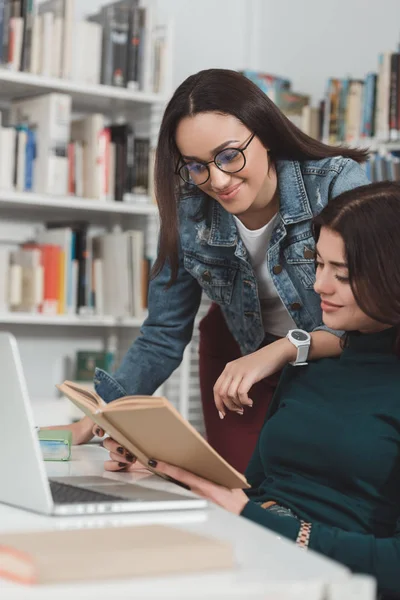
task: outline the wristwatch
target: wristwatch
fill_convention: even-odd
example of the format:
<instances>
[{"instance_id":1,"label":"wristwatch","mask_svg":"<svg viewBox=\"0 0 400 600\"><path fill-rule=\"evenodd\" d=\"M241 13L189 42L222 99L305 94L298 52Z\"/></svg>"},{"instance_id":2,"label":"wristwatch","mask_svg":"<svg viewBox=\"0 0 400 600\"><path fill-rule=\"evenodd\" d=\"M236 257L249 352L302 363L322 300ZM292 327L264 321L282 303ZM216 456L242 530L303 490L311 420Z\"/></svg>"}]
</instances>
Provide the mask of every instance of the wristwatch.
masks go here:
<instances>
[{"instance_id":1,"label":"wristwatch","mask_svg":"<svg viewBox=\"0 0 400 600\"><path fill-rule=\"evenodd\" d=\"M297 348L297 359L289 364L296 366L303 366L308 364L307 361L311 342L311 338L310 334L303 330L299 329L293 329L288 332L286 336L289 341Z\"/></svg>"}]
</instances>

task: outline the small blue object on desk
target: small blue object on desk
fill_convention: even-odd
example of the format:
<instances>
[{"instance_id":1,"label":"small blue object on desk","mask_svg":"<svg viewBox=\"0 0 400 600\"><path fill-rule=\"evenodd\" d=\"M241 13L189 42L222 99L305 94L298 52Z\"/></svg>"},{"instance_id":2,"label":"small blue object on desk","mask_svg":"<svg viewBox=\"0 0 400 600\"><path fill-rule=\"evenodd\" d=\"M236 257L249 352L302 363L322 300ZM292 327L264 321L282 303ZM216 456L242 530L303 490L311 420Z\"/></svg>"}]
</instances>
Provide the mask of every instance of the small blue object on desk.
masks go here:
<instances>
[{"instance_id":1,"label":"small blue object on desk","mask_svg":"<svg viewBox=\"0 0 400 600\"><path fill-rule=\"evenodd\" d=\"M38 429L38 436L44 461L68 461L71 455L72 435L71 431L67 430Z\"/></svg>"}]
</instances>

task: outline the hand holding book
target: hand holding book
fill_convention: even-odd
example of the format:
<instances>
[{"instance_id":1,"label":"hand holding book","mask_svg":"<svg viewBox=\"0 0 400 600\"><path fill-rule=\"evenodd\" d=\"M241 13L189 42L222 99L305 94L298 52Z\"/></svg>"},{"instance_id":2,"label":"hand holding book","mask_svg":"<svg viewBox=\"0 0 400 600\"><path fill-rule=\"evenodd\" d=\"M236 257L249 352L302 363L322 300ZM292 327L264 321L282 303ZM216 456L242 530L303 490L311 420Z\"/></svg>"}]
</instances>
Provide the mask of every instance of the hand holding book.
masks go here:
<instances>
[{"instance_id":1,"label":"hand holding book","mask_svg":"<svg viewBox=\"0 0 400 600\"><path fill-rule=\"evenodd\" d=\"M151 459L173 465L207 480L229 489L249 487L245 477L228 464L208 443L179 413L165 398L149 396L126 396L107 404L94 392L72 382L67 381L56 387L100 427L118 443L118 447L123 447L144 465ZM161 474L157 468L149 466L149 470L164 477L169 478L166 474Z\"/></svg>"},{"instance_id":2,"label":"hand holding book","mask_svg":"<svg viewBox=\"0 0 400 600\"><path fill-rule=\"evenodd\" d=\"M157 469L158 474L162 474L172 481L190 490L197 495L207 499L235 514L240 514L249 500L246 494L240 489L229 489L206 480L185 470L166 463L149 459L149 466ZM119 471L123 469L130 472L148 470L148 467L139 462L132 454L127 451L111 438L107 438L104 442L103 446L110 452L110 460L105 462L105 469L112 471ZM98 436L104 433L95 427L94 431Z\"/></svg>"}]
</instances>

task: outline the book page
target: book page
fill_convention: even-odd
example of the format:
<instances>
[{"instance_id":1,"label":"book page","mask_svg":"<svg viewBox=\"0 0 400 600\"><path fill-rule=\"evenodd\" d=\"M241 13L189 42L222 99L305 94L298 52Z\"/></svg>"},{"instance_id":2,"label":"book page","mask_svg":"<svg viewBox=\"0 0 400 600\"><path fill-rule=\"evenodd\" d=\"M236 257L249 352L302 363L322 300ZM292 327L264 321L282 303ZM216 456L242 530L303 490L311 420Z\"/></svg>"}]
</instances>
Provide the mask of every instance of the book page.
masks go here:
<instances>
[{"instance_id":1,"label":"book page","mask_svg":"<svg viewBox=\"0 0 400 600\"><path fill-rule=\"evenodd\" d=\"M56 386L64 393L64 386L66 386L77 393L81 397L91 404L95 408L99 408L107 405L105 402L95 391L90 390L85 387L73 382L67 380L60 386Z\"/></svg>"}]
</instances>

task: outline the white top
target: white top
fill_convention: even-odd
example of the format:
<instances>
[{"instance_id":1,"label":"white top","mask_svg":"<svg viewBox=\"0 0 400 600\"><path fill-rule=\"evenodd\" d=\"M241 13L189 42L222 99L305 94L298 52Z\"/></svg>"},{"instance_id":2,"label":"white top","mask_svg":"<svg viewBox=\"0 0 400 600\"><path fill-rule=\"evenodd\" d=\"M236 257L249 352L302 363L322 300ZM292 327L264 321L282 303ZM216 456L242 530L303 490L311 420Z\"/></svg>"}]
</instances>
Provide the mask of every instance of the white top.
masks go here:
<instances>
[{"instance_id":1,"label":"white top","mask_svg":"<svg viewBox=\"0 0 400 600\"><path fill-rule=\"evenodd\" d=\"M152 600L159 597L165 600L234 599L258 600L268 598L320 600L328 597L333 600L328 590L342 591L337 597L343 600L347 597L344 592L347 587L353 584L354 578L347 568L314 552L301 550L292 542L263 527L228 512L212 504L205 510L170 511L136 514L94 515L63 517L41 515L0 504L0 536L2 532L90 527L163 524L225 540L232 544L236 561L234 569L170 575L53 585L26 586L13 584L0 578L0 598L6 600L68 600L72 598L90 600L109 600L113 598L136 598ZM48 475L55 477L87 475L103 476L152 488L168 490L186 495L191 493L157 477L143 473L103 473L103 462L109 455L102 447L92 444L72 448L72 460L67 462L45 462ZM376 596L371 594L350 596L371 600ZM116 560L110 547L110 560Z\"/></svg>"},{"instance_id":2,"label":"white top","mask_svg":"<svg viewBox=\"0 0 400 600\"><path fill-rule=\"evenodd\" d=\"M249 254L250 260L256 276L258 287L264 331L280 337L284 337L290 329L295 328L296 324L290 315L280 297L276 289L268 269L267 251L275 224L277 216L276 214L268 223L261 228L256 230L249 230L235 215L234 217L239 232L243 242Z\"/></svg>"}]
</instances>

